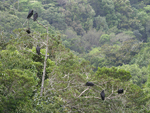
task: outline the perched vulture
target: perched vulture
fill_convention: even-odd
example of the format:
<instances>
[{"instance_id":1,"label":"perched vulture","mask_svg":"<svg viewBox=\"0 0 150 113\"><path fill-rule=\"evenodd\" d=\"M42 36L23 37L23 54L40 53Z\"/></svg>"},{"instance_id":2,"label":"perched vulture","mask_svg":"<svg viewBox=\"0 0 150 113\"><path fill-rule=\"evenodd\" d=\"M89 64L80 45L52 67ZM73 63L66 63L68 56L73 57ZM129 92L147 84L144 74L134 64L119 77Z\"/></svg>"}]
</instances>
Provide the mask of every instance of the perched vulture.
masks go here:
<instances>
[{"instance_id":1,"label":"perched vulture","mask_svg":"<svg viewBox=\"0 0 150 113\"><path fill-rule=\"evenodd\" d=\"M36 21L38 17L38 13L35 13L33 16L33 20Z\"/></svg>"},{"instance_id":2,"label":"perched vulture","mask_svg":"<svg viewBox=\"0 0 150 113\"><path fill-rule=\"evenodd\" d=\"M37 44L36 51L39 56L40 54L40 48Z\"/></svg>"},{"instance_id":3,"label":"perched vulture","mask_svg":"<svg viewBox=\"0 0 150 113\"><path fill-rule=\"evenodd\" d=\"M29 35L31 32L29 27L26 31Z\"/></svg>"},{"instance_id":4,"label":"perched vulture","mask_svg":"<svg viewBox=\"0 0 150 113\"><path fill-rule=\"evenodd\" d=\"M118 91L118 95L119 94L123 93L123 89L119 89Z\"/></svg>"},{"instance_id":5,"label":"perched vulture","mask_svg":"<svg viewBox=\"0 0 150 113\"><path fill-rule=\"evenodd\" d=\"M99 94L101 95L101 99L104 100L105 100L105 95L104 90Z\"/></svg>"},{"instance_id":6,"label":"perched vulture","mask_svg":"<svg viewBox=\"0 0 150 113\"><path fill-rule=\"evenodd\" d=\"M33 14L33 10L29 11L27 18L27 19L31 18L31 17Z\"/></svg>"},{"instance_id":7,"label":"perched vulture","mask_svg":"<svg viewBox=\"0 0 150 113\"><path fill-rule=\"evenodd\" d=\"M94 86L94 83L90 82L88 82L84 85L89 86Z\"/></svg>"}]
</instances>

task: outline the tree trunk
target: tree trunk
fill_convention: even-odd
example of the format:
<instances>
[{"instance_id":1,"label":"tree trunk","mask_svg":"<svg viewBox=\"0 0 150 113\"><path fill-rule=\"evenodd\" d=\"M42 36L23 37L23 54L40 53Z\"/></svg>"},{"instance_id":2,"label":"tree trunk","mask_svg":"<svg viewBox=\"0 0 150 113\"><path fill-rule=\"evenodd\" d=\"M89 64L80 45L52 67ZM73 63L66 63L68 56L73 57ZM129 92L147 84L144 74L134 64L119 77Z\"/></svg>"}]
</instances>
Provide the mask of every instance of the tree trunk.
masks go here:
<instances>
[{"instance_id":1,"label":"tree trunk","mask_svg":"<svg viewBox=\"0 0 150 113\"><path fill-rule=\"evenodd\" d=\"M42 78L41 89L40 96L44 95L43 94L44 87L44 83L46 71L47 58L48 54L47 56L48 50L48 28L47 28L41 24L40 23L39 24L37 20L37 22L38 24L44 27L47 31L47 37L46 50L44 63L43 74Z\"/></svg>"}]
</instances>

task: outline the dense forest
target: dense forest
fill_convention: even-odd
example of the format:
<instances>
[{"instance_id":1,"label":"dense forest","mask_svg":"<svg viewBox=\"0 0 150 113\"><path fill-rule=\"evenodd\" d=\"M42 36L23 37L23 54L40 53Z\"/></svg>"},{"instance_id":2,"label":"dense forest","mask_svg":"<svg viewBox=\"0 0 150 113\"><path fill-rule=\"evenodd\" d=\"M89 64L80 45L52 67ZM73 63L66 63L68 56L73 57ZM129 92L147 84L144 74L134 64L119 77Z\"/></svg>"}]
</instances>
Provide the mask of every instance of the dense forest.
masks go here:
<instances>
[{"instance_id":1,"label":"dense forest","mask_svg":"<svg viewBox=\"0 0 150 113\"><path fill-rule=\"evenodd\" d=\"M150 0L0 0L0 113L73 113L150 113L150 29ZM34 9L34 13L38 13L37 21L33 21L33 17L27 19L28 12ZM40 54L36 54L36 48L38 44L40 48ZM88 86L86 82L92 82L93 86ZM124 90L120 95L118 92L119 88ZM101 98L103 90L105 94L105 98ZM32 33L26 33L28 29ZM41 85L44 81L44 85Z\"/></svg>"}]
</instances>

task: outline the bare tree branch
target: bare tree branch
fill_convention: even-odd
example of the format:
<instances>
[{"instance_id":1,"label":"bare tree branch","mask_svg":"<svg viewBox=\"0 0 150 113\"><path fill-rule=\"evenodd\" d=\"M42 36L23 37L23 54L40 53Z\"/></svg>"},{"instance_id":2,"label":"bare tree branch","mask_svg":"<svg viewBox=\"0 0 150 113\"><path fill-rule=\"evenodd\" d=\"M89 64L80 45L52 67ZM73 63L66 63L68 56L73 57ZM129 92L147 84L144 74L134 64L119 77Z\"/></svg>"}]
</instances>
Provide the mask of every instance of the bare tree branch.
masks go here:
<instances>
[{"instance_id":1,"label":"bare tree branch","mask_svg":"<svg viewBox=\"0 0 150 113\"><path fill-rule=\"evenodd\" d=\"M41 91L40 96L42 96L44 88L44 83L46 71L46 66L47 60L48 46L48 27L45 27L45 26L41 24L37 21L38 24L44 27L47 31L47 39L46 50L44 64L43 73L41 87Z\"/></svg>"},{"instance_id":2,"label":"bare tree branch","mask_svg":"<svg viewBox=\"0 0 150 113\"><path fill-rule=\"evenodd\" d=\"M106 98L110 98L110 97L113 93L114 92L113 89L113 84L112 87L112 93Z\"/></svg>"},{"instance_id":3,"label":"bare tree branch","mask_svg":"<svg viewBox=\"0 0 150 113\"><path fill-rule=\"evenodd\" d=\"M86 96L84 97L79 97L82 98L91 98L102 99L100 97L90 96Z\"/></svg>"},{"instance_id":4,"label":"bare tree branch","mask_svg":"<svg viewBox=\"0 0 150 113\"><path fill-rule=\"evenodd\" d=\"M89 87L83 91L78 97L79 98L82 94L88 90L89 90Z\"/></svg>"}]
</instances>

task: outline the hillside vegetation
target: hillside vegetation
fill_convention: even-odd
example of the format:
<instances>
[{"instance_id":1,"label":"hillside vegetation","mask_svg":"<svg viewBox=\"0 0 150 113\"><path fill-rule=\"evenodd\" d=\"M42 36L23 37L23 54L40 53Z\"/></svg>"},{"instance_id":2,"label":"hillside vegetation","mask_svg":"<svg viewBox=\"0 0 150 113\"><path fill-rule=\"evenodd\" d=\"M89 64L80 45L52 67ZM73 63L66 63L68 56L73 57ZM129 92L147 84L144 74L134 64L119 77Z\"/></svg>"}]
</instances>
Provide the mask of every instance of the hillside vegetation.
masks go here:
<instances>
[{"instance_id":1,"label":"hillside vegetation","mask_svg":"<svg viewBox=\"0 0 150 113\"><path fill-rule=\"evenodd\" d=\"M58 112L66 113L116 113L149 113L150 111L150 87L150 35L150 0L41 0L0 0L0 113L60 113ZM43 96L40 95L45 56L46 52L48 53L46 63L46 72L45 74ZM38 13L38 21L34 21L31 17L28 21L27 18L28 12L32 9ZM40 55L36 54L36 47L38 44L41 48ZM105 100L102 100L100 94L104 90L105 94ZM89 81L95 84L93 86L88 86L84 85ZM125 89L121 95L117 93L118 89ZM31 33L29 34L25 31L30 28ZM48 33L46 30L44 26L48 27Z\"/></svg>"}]
</instances>

